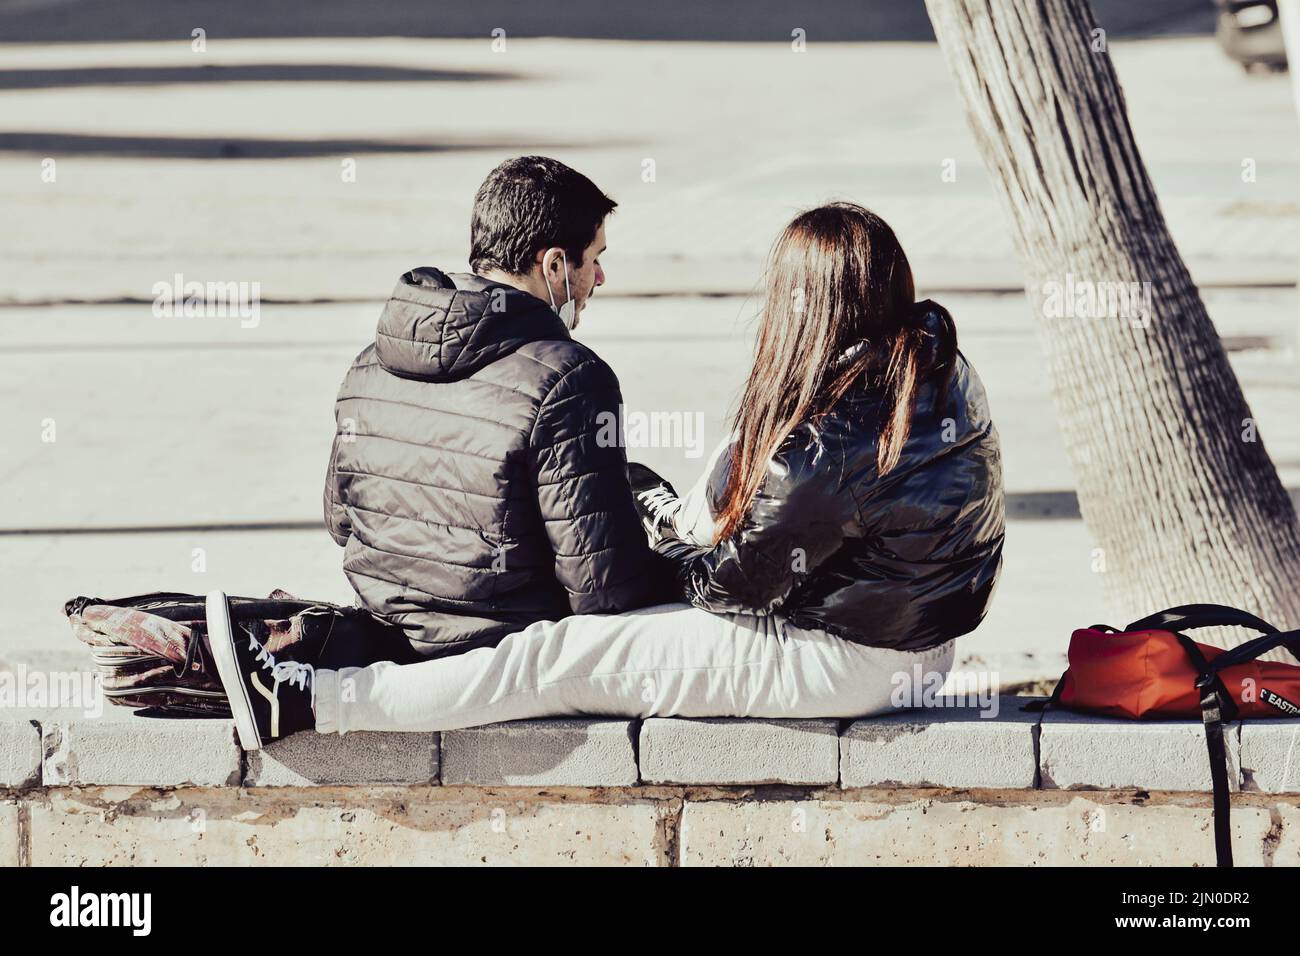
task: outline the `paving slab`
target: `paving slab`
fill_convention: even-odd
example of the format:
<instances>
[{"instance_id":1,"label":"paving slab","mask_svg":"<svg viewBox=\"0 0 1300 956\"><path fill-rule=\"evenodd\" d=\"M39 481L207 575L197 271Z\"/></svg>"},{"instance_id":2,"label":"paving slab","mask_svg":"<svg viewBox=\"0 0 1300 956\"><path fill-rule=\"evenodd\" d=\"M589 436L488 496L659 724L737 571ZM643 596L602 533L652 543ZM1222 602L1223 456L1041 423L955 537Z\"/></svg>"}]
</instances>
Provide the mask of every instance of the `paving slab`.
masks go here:
<instances>
[{"instance_id":1,"label":"paving slab","mask_svg":"<svg viewBox=\"0 0 1300 956\"><path fill-rule=\"evenodd\" d=\"M0 788L21 788L40 784L41 778L42 749L40 728L35 722L25 719L11 719L0 715Z\"/></svg>"},{"instance_id":2,"label":"paving slab","mask_svg":"<svg viewBox=\"0 0 1300 956\"><path fill-rule=\"evenodd\" d=\"M838 774L838 721L814 719L801 720L704 718L648 718L642 722L640 737L640 770L644 783L707 785L787 783L792 784L834 784Z\"/></svg>"},{"instance_id":3,"label":"paving slab","mask_svg":"<svg viewBox=\"0 0 1300 956\"><path fill-rule=\"evenodd\" d=\"M438 777L438 735L433 733L397 733L359 732L342 735L308 732L292 735L245 755L246 764L243 781L245 786L258 787L409 784L436 784Z\"/></svg>"},{"instance_id":4,"label":"paving slab","mask_svg":"<svg viewBox=\"0 0 1300 956\"><path fill-rule=\"evenodd\" d=\"M1240 758L1245 790L1254 790L1269 793L1289 793L1300 792L1300 720L1290 719L1250 720L1239 722Z\"/></svg>"},{"instance_id":5,"label":"paving slab","mask_svg":"<svg viewBox=\"0 0 1300 956\"><path fill-rule=\"evenodd\" d=\"M117 708L108 708L100 719L74 717L41 720L43 752L42 780L45 786L131 785L145 787L211 786L238 785L242 775L242 753L237 744L233 720L222 719L150 718L116 714Z\"/></svg>"},{"instance_id":6,"label":"paving slab","mask_svg":"<svg viewBox=\"0 0 1300 956\"><path fill-rule=\"evenodd\" d=\"M627 786L637 783L637 764L633 741L635 723L624 719L558 718L554 719L511 721L441 733L441 782L448 786L466 784L485 786Z\"/></svg>"},{"instance_id":7,"label":"paving slab","mask_svg":"<svg viewBox=\"0 0 1300 956\"><path fill-rule=\"evenodd\" d=\"M1053 709L1045 715L1039 732L1041 784L1045 789L1099 789L1132 788L1175 791L1208 791L1213 788L1203 726L1200 721L1137 721L1105 718ZM1241 789L1240 739L1235 724L1224 727L1230 790Z\"/></svg>"},{"instance_id":8,"label":"paving slab","mask_svg":"<svg viewBox=\"0 0 1300 956\"><path fill-rule=\"evenodd\" d=\"M1021 710L1028 698L999 696L996 711L961 705L953 698L937 698L940 705L854 721L840 737L840 784L846 788L871 786L1031 788L1036 784L1035 738L1038 715Z\"/></svg>"}]
</instances>

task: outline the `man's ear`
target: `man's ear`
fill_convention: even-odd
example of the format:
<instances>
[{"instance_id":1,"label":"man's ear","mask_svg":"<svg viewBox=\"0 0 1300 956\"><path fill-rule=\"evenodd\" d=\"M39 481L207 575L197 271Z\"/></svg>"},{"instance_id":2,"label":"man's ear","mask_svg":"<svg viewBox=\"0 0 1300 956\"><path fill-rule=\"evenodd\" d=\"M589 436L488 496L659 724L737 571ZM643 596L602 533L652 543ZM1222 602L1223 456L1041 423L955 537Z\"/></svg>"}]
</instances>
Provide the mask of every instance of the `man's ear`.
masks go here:
<instances>
[{"instance_id":1,"label":"man's ear","mask_svg":"<svg viewBox=\"0 0 1300 956\"><path fill-rule=\"evenodd\" d=\"M563 250L559 247L550 247L540 251L538 260L544 274L559 275L564 261Z\"/></svg>"}]
</instances>

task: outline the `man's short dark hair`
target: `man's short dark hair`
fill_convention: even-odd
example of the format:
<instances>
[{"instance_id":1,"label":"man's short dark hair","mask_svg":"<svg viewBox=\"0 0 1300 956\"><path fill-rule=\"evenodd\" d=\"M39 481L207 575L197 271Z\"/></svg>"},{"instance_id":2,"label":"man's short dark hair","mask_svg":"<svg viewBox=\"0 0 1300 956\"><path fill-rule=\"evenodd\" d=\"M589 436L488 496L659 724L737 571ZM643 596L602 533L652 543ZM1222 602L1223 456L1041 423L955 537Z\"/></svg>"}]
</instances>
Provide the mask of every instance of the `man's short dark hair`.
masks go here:
<instances>
[{"instance_id":1,"label":"man's short dark hair","mask_svg":"<svg viewBox=\"0 0 1300 956\"><path fill-rule=\"evenodd\" d=\"M553 247L563 248L571 265L581 267L584 250L592 243L602 222L617 205L586 177L555 159L539 156L527 156L504 161L489 174L477 192L472 215L470 265L475 272L493 269L519 276L531 271L538 251Z\"/></svg>"}]
</instances>

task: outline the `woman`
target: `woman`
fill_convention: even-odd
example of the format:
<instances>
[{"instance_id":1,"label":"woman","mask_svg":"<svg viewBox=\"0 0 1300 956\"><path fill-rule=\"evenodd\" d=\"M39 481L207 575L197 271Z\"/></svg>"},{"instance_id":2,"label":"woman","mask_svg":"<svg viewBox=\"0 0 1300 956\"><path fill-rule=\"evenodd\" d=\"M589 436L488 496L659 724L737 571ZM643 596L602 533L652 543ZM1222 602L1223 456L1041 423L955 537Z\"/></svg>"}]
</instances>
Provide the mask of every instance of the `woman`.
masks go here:
<instances>
[{"instance_id":1,"label":"woman","mask_svg":"<svg viewBox=\"0 0 1300 956\"><path fill-rule=\"evenodd\" d=\"M850 203L832 203L797 216L774 244L754 363L728 441L719 447L696 488L682 500L648 469L630 466L631 483L656 550L674 563L685 601L618 615L580 615L535 624L489 647L445 659L328 671L274 659L254 640L216 639L229 631L224 597L217 592L208 602L213 645L246 750L300 728L342 733L354 730L433 731L532 717L581 714L630 716L851 717L878 713L914 696L905 684L919 669L929 679L952 668L956 638L974 629L987 611L1000 569L1004 513L998 440L979 379L959 351L951 317L933 302L915 303L911 268L891 229L877 215Z\"/></svg>"}]
</instances>

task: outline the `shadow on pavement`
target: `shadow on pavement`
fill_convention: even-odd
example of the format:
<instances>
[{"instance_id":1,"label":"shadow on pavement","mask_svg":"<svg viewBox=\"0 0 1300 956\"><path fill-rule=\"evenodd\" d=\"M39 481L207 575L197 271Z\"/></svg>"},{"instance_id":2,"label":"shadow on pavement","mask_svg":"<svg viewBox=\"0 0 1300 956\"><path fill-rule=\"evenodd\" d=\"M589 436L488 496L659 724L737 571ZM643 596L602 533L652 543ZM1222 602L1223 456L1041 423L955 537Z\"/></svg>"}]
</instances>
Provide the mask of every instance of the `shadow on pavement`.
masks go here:
<instances>
[{"instance_id":1,"label":"shadow on pavement","mask_svg":"<svg viewBox=\"0 0 1300 956\"><path fill-rule=\"evenodd\" d=\"M355 37L491 38L495 29L504 30L507 37L561 37L590 39L790 42L793 29L804 29L808 42L934 41L923 0L657 0L568 0L554 4L524 4L514 0L369 0L315 0L309 3L267 3L263 0L146 0L21 0L0 7L0 42L104 42L158 40L188 43L193 29L203 28L210 43L224 38ZM1210 0L1092 0L1099 22L1113 38L1213 33L1214 8Z\"/></svg>"},{"instance_id":2,"label":"shadow on pavement","mask_svg":"<svg viewBox=\"0 0 1300 956\"><path fill-rule=\"evenodd\" d=\"M531 152L635 145L627 141L555 142L480 139L459 141L446 135L427 140L403 139L268 139L233 136L227 137L133 136L27 131L2 131L0 135L0 153L22 153L44 156L67 155L176 159L278 159L329 156L434 153L458 151L522 150Z\"/></svg>"},{"instance_id":3,"label":"shadow on pavement","mask_svg":"<svg viewBox=\"0 0 1300 956\"><path fill-rule=\"evenodd\" d=\"M198 65L190 67L112 67L0 70L0 90L18 90L100 86L149 86L173 84L276 82L338 82L361 83L388 82L477 82L521 79L520 75L508 72L462 71L342 64L285 64L267 63L243 65Z\"/></svg>"}]
</instances>

